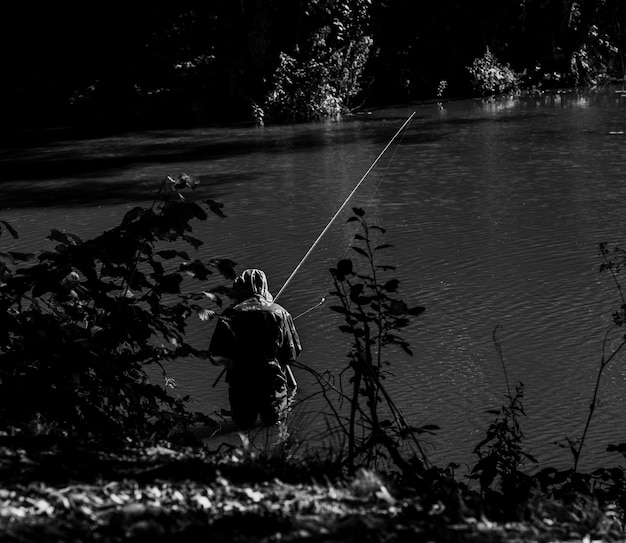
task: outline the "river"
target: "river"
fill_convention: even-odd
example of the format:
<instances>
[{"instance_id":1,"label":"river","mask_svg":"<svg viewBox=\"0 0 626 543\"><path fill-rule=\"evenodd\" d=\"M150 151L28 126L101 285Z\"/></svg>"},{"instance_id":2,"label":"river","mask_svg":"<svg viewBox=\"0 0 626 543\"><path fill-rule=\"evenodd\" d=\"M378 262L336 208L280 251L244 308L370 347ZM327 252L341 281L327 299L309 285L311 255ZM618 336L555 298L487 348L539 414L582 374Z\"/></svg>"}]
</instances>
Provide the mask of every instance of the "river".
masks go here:
<instances>
[{"instance_id":1,"label":"river","mask_svg":"<svg viewBox=\"0 0 626 543\"><path fill-rule=\"evenodd\" d=\"M206 242L198 257L229 257L239 268L260 267L268 274L271 290L277 292L345 199L405 120L414 112L413 119L385 153L282 294L280 302L296 316L329 295L329 268L345 255L355 230L346 222L352 206L364 208L368 221L386 229L385 241L395 246L386 252L385 261L398 267L390 276L400 279L400 294L411 305L424 305L427 311L401 334L410 342L415 356L394 355L386 386L410 424L438 424L442 429L427 439L426 453L436 464L473 462L472 451L494 416L484 412L505 403L506 380L492 336L496 327L510 383L524 382L526 448L544 465L570 465L571 454L554 442L581 437L601 357L603 338L621 301L608 273L599 273L599 242L625 244L626 98L614 88L583 92L569 91L536 96L420 104L373 111L334 122L278 126L160 130L80 138L34 134L1 150L2 194L0 217L14 225L21 239L0 238L0 249L36 250L48 247L45 237L52 227L89 238L116 224L129 208L150 201L151 191L164 176L186 172L202 181L194 197L222 200L227 219L212 218L196 227L195 234ZM626 441L625 370L622 358L606 368L600 391L601 403L594 416L580 467L620 463L619 455L604 453L607 444ZM301 362L317 369L338 371L344 364L349 341L339 332L328 302L297 321L304 348ZM192 394L194 407L210 412L228 406L224 384L211 388L220 370L197 359L170 369L181 394ZM309 400L298 420L309 433L324 426L321 399ZM212 326L196 321L189 327L191 341L206 347ZM302 399L315 392L315 381L302 371L296 373Z\"/></svg>"}]
</instances>

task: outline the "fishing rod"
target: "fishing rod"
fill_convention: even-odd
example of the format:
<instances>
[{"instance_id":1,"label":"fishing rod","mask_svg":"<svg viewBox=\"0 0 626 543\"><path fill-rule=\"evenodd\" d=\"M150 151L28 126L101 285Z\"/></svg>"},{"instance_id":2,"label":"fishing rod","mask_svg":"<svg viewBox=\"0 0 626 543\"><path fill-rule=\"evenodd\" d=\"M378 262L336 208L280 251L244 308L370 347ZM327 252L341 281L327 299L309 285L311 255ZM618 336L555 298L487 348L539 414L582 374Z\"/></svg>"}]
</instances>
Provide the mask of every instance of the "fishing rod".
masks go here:
<instances>
[{"instance_id":1,"label":"fishing rod","mask_svg":"<svg viewBox=\"0 0 626 543\"><path fill-rule=\"evenodd\" d=\"M279 298L294 277L320 241L352 197L382 157L398 136L410 122L416 113L414 111L396 132L376 158L347 197L310 247L304 256L297 265L274 298L274 302ZM294 389L298 386L290 366L286 365L287 380L291 382ZM323 296L318 303L299 315L294 320L306 314L320 306L324 303L325 299ZM222 377L226 370L224 368L211 387L215 387Z\"/></svg>"},{"instance_id":2,"label":"fishing rod","mask_svg":"<svg viewBox=\"0 0 626 543\"><path fill-rule=\"evenodd\" d=\"M398 130L377 157L354 188L350 193L322 231L304 256L300 261L274 298L274 300L278 299L283 292L309 256L325 234L351 198L393 142L413 118L416 112L413 112Z\"/></svg>"}]
</instances>

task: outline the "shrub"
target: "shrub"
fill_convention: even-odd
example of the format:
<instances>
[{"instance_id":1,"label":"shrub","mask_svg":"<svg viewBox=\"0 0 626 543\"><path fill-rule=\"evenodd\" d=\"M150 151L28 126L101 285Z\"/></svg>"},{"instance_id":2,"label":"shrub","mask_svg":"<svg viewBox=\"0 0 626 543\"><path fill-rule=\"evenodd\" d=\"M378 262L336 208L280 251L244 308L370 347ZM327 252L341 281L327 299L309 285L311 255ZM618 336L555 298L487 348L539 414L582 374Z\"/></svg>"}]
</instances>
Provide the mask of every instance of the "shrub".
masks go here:
<instances>
[{"instance_id":1,"label":"shrub","mask_svg":"<svg viewBox=\"0 0 626 543\"><path fill-rule=\"evenodd\" d=\"M176 179L166 177L152 207L131 209L119 225L86 242L75 235L52 230L48 238L58 243L54 250L43 252L37 256L13 252L0 254L0 423L7 432L11 426L27 430L33 424L85 436L104 438L120 437L143 438L154 436L166 437L203 416L187 411L184 399L168 393L175 381L167 378L162 385L151 383L145 367L202 353L187 343L184 334L187 318L195 312L204 320L215 315L199 302L204 299L220 305L219 289L183 293L184 280L206 281L214 268L228 276L234 275L230 261L213 260L207 266L180 248L186 244L198 249L202 242L191 235L193 219L207 220L207 212L198 204L184 200L179 192L198 185L192 177L183 174ZM221 204L206 199L204 205L222 217Z\"/></svg>"},{"instance_id":2,"label":"shrub","mask_svg":"<svg viewBox=\"0 0 626 543\"><path fill-rule=\"evenodd\" d=\"M340 41L338 45L332 45L333 40L330 28L325 27L314 35L313 42L307 54L300 54L297 49L293 57L285 53L281 53L278 66L275 72L271 90L267 93L264 106L264 112L268 119L276 120L316 120L324 118L338 118L349 106L350 102L361 90L360 79L372 42L368 35Z\"/></svg>"},{"instance_id":3,"label":"shrub","mask_svg":"<svg viewBox=\"0 0 626 543\"><path fill-rule=\"evenodd\" d=\"M470 67L467 68L471 77L474 90L481 96L500 94L516 90L519 84L518 77L512 69L507 65L502 65L488 48L482 58L475 59Z\"/></svg>"}]
</instances>

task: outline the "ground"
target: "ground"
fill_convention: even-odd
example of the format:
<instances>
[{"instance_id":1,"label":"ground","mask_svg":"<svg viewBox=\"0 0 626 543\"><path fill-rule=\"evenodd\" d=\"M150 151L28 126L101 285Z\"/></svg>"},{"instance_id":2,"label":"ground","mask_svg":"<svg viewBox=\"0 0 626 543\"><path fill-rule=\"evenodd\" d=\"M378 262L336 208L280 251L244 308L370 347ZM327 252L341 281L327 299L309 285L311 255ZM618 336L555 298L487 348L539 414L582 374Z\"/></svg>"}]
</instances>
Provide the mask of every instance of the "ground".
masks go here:
<instances>
[{"instance_id":1,"label":"ground","mask_svg":"<svg viewBox=\"0 0 626 543\"><path fill-rule=\"evenodd\" d=\"M232 448L217 454L194 448L176 448L164 445L108 450L72 444L47 443L44 439L26 444L0 443L0 539L6 542L113 541L171 541L277 542L304 541L364 542L429 541L545 542L560 541L625 541L618 519L592 509L568 508L551 502L538 504L530 515L518 522L493 522L474 508L430 499L416 488L401 488L373 472L362 470L350 477L329 479L319 472L313 473L304 465L282 466L274 460L256 458L248 452Z\"/></svg>"}]
</instances>

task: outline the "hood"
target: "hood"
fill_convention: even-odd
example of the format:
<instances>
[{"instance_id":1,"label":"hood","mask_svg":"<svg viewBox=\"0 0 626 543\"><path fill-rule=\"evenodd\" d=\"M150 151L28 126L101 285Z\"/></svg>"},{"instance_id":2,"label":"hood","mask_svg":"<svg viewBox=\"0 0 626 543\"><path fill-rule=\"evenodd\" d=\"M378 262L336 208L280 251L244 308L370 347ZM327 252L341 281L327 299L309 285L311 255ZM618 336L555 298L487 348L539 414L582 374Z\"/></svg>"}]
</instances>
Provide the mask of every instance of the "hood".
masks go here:
<instances>
[{"instance_id":1,"label":"hood","mask_svg":"<svg viewBox=\"0 0 626 543\"><path fill-rule=\"evenodd\" d=\"M248 269L235 278L233 285L234 290L239 293L243 299L256 295L262 297L268 302L273 302L273 297L269 290L266 275L262 270L256 269Z\"/></svg>"}]
</instances>

